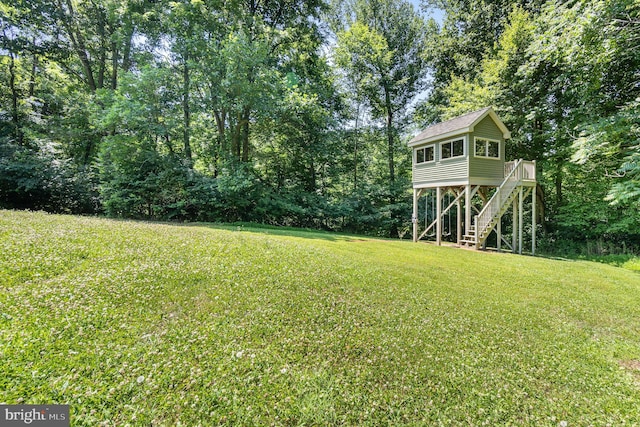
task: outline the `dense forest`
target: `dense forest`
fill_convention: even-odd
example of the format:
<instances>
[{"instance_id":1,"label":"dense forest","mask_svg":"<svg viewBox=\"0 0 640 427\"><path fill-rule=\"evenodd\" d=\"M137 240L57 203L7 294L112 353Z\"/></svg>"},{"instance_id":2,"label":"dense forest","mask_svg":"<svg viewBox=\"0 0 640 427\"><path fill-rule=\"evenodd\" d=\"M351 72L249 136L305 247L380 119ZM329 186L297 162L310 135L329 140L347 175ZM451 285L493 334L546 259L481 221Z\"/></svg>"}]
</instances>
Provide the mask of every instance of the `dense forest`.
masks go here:
<instances>
[{"instance_id":1,"label":"dense forest","mask_svg":"<svg viewBox=\"0 0 640 427\"><path fill-rule=\"evenodd\" d=\"M426 126L491 104L512 132L506 158L536 159L544 206L540 247L549 252L640 251L640 2L636 0L577 0L564 2L535 0L425 0L420 4L399 0L15 0L0 1L1 33L0 62L0 208L175 221L247 221L397 237L407 233L411 219L411 154L406 141Z\"/></svg>"}]
</instances>

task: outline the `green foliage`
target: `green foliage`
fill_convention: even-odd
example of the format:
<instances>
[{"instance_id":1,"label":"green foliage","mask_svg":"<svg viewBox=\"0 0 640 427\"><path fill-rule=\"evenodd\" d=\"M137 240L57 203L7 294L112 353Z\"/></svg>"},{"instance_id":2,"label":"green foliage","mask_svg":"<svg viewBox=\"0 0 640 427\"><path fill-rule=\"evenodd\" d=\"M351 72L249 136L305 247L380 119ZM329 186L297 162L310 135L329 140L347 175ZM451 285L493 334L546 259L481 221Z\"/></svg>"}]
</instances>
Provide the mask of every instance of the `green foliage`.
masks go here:
<instances>
[{"instance_id":1,"label":"green foliage","mask_svg":"<svg viewBox=\"0 0 640 427\"><path fill-rule=\"evenodd\" d=\"M100 191L106 213L112 216L134 218L163 219L184 219L185 191L186 171L175 156L159 154L150 144L138 144L130 137L114 137L104 141L99 162L101 187Z\"/></svg>"},{"instance_id":2,"label":"green foliage","mask_svg":"<svg viewBox=\"0 0 640 427\"><path fill-rule=\"evenodd\" d=\"M346 30L338 34L338 45L335 52L335 59L338 66L345 70L346 77L355 87L357 96L367 101L372 109L377 112L377 116L383 115L382 102L379 95L382 85L382 81L386 76L391 66L394 52L390 48L385 37L374 28L370 28L366 23L356 21Z\"/></svg>"},{"instance_id":3,"label":"green foliage","mask_svg":"<svg viewBox=\"0 0 640 427\"><path fill-rule=\"evenodd\" d=\"M462 50L477 23L475 12L492 7L482 2L471 2L466 11L459 2L441 2L449 14L440 38L451 38L461 55L468 53L472 68L462 59L460 66L436 65L436 89L428 107L421 108L429 114L447 118L488 105L493 105L514 136L506 148L508 158L536 159L544 194L545 222L543 244L556 244L561 251L564 239L582 242L604 239L616 244L637 240L637 160L637 73L640 57L637 53L637 2L547 2L539 7L532 3L513 6L494 26L498 31L473 41L476 47L485 44L481 51ZM463 30L457 35L451 35L453 19ZM572 160L582 166L577 168L568 163ZM489 35L495 37L494 43L488 44ZM621 206L608 206L608 201Z\"/></svg>"},{"instance_id":4,"label":"green foliage","mask_svg":"<svg viewBox=\"0 0 640 427\"><path fill-rule=\"evenodd\" d=\"M7 209L31 209L62 213L95 213L100 209L95 188L95 181L91 171L76 168L69 159L65 159L52 147L51 143L43 142L43 146L31 149L13 144L4 139L0 141L0 207Z\"/></svg>"},{"instance_id":5,"label":"green foliage","mask_svg":"<svg viewBox=\"0 0 640 427\"><path fill-rule=\"evenodd\" d=\"M572 159L578 163L605 170L605 176L609 177L612 182L606 199L615 205L621 204L640 209L640 100L635 100L619 112L609 117L603 118L594 123L584 126L580 136L574 143L575 153Z\"/></svg>"},{"instance_id":6,"label":"green foliage","mask_svg":"<svg viewBox=\"0 0 640 427\"><path fill-rule=\"evenodd\" d=\"M407 118L410 104L424 87L426 72L424 57L429 28L425 22L416 12L411 4L403 0L376 0L372 1L356 1L348 4L344 20L346 29L338 33L338 44L335 57L337 64L342 66L344 76L348 86L355 89L352 99L356 106L356 125L359 119L360 104L364 103L368 107L372 119L378 119L385 130L387 170L385 178L388 184L386 212L391 214L387 225L390 235L395 237L402 222L399 210L394 208L403 196L398 183L403 181L403 173L397 171L398 144L398 136L403 120ZM354 163L357 168L357 149L354 149ZM357 174L354 174L354 187L357 187ZM354 147L358 146L357 128Z\"/></svg>"},{"instance_id":7,"label":"green foliage","mask_svg":"<svg viewBox=\"0 0 640 427\"><path fill-rule=\"evenodd\" d=\"M508 425L634 425L640 422L637 362L640 343L640 277L636 272L593 262L481 253L451 248L316 232L235 226L187 225L181 226L0 211L0 323L4 337L0 342L0 400L9 404L69 403L73 425L266 425Z\"/></svg>"},{"instance_id":8,"label":"green foliage","mask_svg":"<svg viewBox=\"0 0 640 427\"><path fill-rule=\"evenodd\" d=\"M394 237L403 233L410 210L410 159L405 146L408 124L426 125L492 104L512 132L507 157L537 159L546 215L542 239L552 244L570 238L591 240L596 233L618 243L635 240L636 215L621 215L621 209L638 210L638 68L638 2L634 0L553 2L545 1L424 0L422 6L436 6L447 13L441 26L425 18L406 0L351 0L344 2L313 0L76 1L0 0L0 124L3 206L66 212L97 212L103 202L108 215L160 219L243 220L363 232Z\"/></svg>"},{"instance_id":9,"label":"green foliage","mask_svg":"<svg viewBox=\"0 0 640 427\"><path fill-rule=\"evenodd\" d=\"M454 76L449 84L444 90L444 94L448 98L449 106L441 108L441 115L443 120L448 120L483 108L488 105L492 105L495 98L493 91L493 87L487 85L483 85L478 82L470 82Z\"/></svg>"},{"instance_id":10,"label":"green foliage","mask_svg":"<svg viewBox=\"0 0 640 427\"><path fill-rule=\"evenodd\" d=\"M434 69L435 86L436 94L449 83L451 78L455 76L467 78L472 81L478 77L482 70L481 65L485 58L494 54L500 39L503 35L507 26L512 22L508 17L515 8L530 13L536 14L545 1L541 0L529 0L517 1L505 0L483 1L453 0L424 0L426 5L444 10L447 14L437 37L431 39L429 49L425 52Z\"/></svg>"}]
</instances>

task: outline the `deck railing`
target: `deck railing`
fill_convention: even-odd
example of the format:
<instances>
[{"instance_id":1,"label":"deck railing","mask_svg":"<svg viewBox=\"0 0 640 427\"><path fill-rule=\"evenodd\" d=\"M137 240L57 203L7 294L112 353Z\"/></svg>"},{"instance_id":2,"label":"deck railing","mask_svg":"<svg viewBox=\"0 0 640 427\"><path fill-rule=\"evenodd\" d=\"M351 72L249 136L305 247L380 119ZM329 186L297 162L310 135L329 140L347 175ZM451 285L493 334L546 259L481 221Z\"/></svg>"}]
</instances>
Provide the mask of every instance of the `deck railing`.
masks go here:
<instances>
[{"instance_id":1,"label":"deck railing","mask_svg":"<svg viewBox=\"0 0 640 427\"><path fill-rule=\"evenodd\" d=\"M508 177L512 170L520 163L522 168L520 179L527 181L536 181L536 165L535 161L525 161L520 159L515 161L505 162L504 167L504 176Z\"/></svg>"}]
</instances>

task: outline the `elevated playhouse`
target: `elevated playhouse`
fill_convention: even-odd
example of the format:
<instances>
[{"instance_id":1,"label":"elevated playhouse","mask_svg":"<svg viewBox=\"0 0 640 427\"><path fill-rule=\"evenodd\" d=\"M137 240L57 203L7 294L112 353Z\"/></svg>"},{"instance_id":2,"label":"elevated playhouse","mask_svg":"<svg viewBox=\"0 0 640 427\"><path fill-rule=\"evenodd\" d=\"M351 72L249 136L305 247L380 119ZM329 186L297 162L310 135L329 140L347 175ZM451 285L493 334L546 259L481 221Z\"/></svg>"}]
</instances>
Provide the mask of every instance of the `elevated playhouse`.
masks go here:
<instances>
[{"instance_id":1,"label":"elevated playhouse","mask_svg":"<svg viewBox=\"0 0 640 427\"><path fill-rule=\"evenodd\" d=\"M411 140L408 145L413 151L413 237L414 242L430 236L440 245L445 232L447 236L454 236L458 244L478 248L484 247L492 231L496 232L497 249L501 249L503 243L514 252L522 253L524 200L531 194L531 231L532 253L535 253L536 205L536 161L517 160L505 162L505 141L510 138L510 132L490 106L429 127ZM502 235L502 218L510 208L512 212L512 238L510 244ZM425 200L424 205L420 202L423 195Z\"/></svg>"}]
</instances>

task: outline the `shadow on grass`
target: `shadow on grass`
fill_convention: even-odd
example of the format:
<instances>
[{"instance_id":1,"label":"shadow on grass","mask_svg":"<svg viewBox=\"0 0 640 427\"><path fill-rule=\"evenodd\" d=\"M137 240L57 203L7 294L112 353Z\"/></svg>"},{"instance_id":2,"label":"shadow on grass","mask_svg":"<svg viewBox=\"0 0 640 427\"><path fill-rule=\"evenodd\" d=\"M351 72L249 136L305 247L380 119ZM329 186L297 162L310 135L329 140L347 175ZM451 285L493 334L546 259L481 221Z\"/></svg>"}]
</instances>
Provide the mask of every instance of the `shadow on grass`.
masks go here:
<instances>
[{"instance_id":1,"label":"shadow on grass","mask_svg":"<svg viewBox=\"0 0 640 427\"><path fill-rule=\"evenodd\" d=\"M277 236L284 236L315 240L322 240L336 242L362 242L374 240L382 240L391 242L400 241L399 239L393 239L374 236L369 236L350 234L303 228L298 228L283 226L276 226L252 223L185 223L184 226L199 227L236 232L246 232Z\"/></svg>"},{"instance_id":2,"label":"shadow on grass","mask_svg":"<svg viewBox=\"0 0 640 427\"><path fill-rule=\"evenodd\" d=\"M185 222L122 218L102 216L95 216L107 220L125 223L139 223L154 224L181 227L199 227L237 232L247 232L278 236L296 237L305 239L350 242L383 241L393 242L410 241L406 239L399 239L377 236L371 236L336 232L306 228L300 228L285 226L279 226L256 223L239 222L227 223L205 222Z\"/></svg>"},{"instance_id":3,"label":"shadow on grass","mask_svg":"<svg viewBox=\"0 0 640 427\"><path fill-rule=\"evenodd\" d=\"M600 263L632 271L640 274L640 257L633 254L626 254L594 255L590 256L582 255L562 255L542 253L535 255L543 258L558 261L573 262L584 261Z\"/></svg>"}]
</instances>

